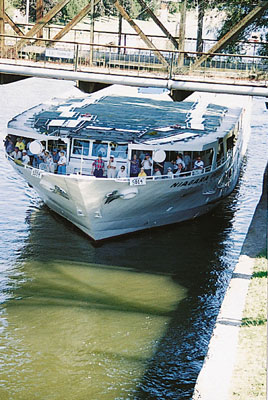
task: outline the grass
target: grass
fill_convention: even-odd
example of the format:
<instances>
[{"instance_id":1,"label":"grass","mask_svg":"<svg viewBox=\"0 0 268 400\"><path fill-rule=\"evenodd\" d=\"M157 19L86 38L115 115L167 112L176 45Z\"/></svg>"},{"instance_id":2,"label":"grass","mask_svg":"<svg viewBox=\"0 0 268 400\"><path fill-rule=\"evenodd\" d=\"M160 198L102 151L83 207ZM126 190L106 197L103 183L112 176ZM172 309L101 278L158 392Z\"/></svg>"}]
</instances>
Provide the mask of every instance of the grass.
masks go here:
<instances>
[{"instance_id":1,"label":"grass","mask_svg":"<svg viewBox=\"0 0 268 400\"><path fill-rule=\"evenodd\" d=\"M237 358L232 380L230 400L266 400L266 383L267 343L267 252L263 251L256 259L247 297L239 337L239 341Z\"/></svg>"}]
</instances>

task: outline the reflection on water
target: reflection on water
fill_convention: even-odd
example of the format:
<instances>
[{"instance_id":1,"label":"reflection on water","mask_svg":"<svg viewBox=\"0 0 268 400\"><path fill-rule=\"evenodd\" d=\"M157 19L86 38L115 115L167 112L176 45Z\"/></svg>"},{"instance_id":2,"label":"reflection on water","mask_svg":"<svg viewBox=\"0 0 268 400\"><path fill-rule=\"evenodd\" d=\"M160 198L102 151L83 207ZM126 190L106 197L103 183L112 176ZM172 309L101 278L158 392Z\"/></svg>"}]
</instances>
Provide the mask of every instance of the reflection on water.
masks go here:
<instances>
[{"instance_id":1,"label":"reflection on water","mask_svg":"<svg viewBox=\"0 0 268 400\"><path fill-rule=\"evenodd\" d=\"M211 213L198 219L173 226L139 233L115 239L96 245L77 229L42 205L37 196L12 170L4 159L1 150L0 183L0 198L1 226L0 258L1 266L0 299L2 303L0 322L0 381L0 399L72 399L76 400L151 399L189 399L205 354L215 319L258 199L261 187L261 175L266 162L263 152L268 140L258 132L267 130L267 124L260 100L256 100L256 120L247 161L239 187ZM56 82L46 81L47 90L61 91ZM45 83L41 80L31 80L35 93ZM17 83L27 88L30 80ZM73 90L68 82L65 90Z\"/></svg>"},{"instance_id":2,"label":"reflection on water","mask_svg":"<svg viewBox=\"0 0 268 400\"><path fill-rule=\"evenodd\" d=\"M15 398L50 398L61 399L65 398L76 399L114 399L127 394L144 372L146 361L150 359L158 340L163 334L171 312L179 301L185 297L186 290L173 282L170 277L136 272L122 269L115 272L114 268L103 268L93 264L57 261L39 262L32 261L23 265L26 282L16 289L13 298L9 301L3 314L7 325L0 336L2 345L5 349L5 358L1 368L1 379L7 392Z\"/></svg>"}]
</instances>

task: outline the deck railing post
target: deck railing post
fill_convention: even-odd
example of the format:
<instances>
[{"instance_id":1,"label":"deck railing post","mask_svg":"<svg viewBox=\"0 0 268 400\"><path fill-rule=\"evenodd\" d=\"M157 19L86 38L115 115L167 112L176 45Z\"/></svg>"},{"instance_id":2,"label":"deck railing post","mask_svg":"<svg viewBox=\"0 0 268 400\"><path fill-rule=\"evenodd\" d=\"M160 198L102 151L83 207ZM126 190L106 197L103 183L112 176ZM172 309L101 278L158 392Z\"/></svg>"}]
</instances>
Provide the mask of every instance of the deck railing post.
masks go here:
<instances>
[{"instance_id":1,"label":"deck railing post","mask_svg":"<svg viewBox=\"0 0 268 400\"><path fill-rule=\"evenodd\" d=\"M77 72L78 65L79 49L79 44L76 44L75 47L75 54L74 67L74 71Z\"/></svg>"},{"instance_id":2,"label":"deck railing post","mask_svg":"<svg viewBox=\"0 0 268 400\"><path fill-rule=\"evenodd\" d=\"M169 65L169 73L168 75L169 79L172 79L173 71L174 53L175 52L172 52L171 57L171 59Z\"/></svg>"}]
</instances>

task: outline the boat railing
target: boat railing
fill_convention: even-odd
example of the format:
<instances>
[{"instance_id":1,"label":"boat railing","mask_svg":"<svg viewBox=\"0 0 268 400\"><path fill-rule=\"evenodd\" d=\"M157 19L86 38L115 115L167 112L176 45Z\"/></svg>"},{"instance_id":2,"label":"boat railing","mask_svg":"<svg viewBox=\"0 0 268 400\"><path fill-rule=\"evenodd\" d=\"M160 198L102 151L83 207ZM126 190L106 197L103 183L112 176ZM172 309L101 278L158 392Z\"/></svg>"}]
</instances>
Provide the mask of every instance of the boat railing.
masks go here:
<instances>
[{"instance_id":1,"label":"boat railing","mask_svg":"<svg viewBox=\"0 0 268 400\"><path fill-rule=\"evenodd\" d=\"M207 166L201 169L195 169L188 171L181 172L180 174L172 174L172 176L168 175L147 176L145 181L168 180L166 179L172 180L178 178L186 178L197 177L198 175L208 173L212 171L215 171L231 162L232 156L230 155L226 158L222 157L216 164L215 170L212 165ZM23 164L21 160L17 160L12 157L7 153L5 153L7 158L11 160L18 165L24 168L39 171L41 173L56 174L48 170L37 168L27 164ZM91 179L95 179L95 177L91 175L84 175L79 172L75 174L71 173L67 173L64 177L68 176L87 177ZM113 180L120 182L126 182L130 183L133 178L129 177L124 178L111 178ZM106 179L104 180L111 179L105 177L101 178L96 179Z\"/></svg>"}]
</instances>

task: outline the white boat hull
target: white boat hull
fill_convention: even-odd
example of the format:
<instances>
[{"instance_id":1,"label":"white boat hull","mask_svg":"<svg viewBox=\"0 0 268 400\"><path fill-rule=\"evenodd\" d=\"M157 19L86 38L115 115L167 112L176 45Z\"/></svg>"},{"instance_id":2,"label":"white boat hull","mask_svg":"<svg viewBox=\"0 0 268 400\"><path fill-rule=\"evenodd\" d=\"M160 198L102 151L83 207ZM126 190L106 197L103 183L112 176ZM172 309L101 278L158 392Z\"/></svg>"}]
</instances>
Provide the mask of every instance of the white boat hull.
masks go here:
<instances>
[{"instance_id":1,"label":"white boat hull","mask_svg":"<svg viewBox=\"0 0 268 400\"><path fill-rule=\"evenodd\" d=\"M37 192L48 207L71 222L84 232L95 240L99 240L145 229L176 223L197 217L211 210L219 200L231 193L237 182L243 155L242 148L233 160L228 160L216 170L196 175L186 176L170 179L148 180L145 186L130 186L128 181L123 181L111 179L101 179L78 175L56 175L17 164L12 161L12 165Z\"/></svg>"}]
</instances>

